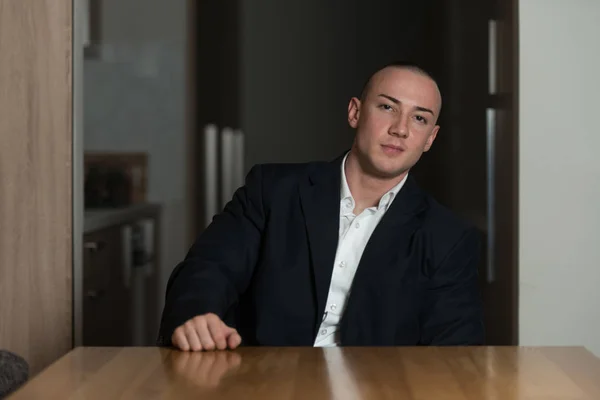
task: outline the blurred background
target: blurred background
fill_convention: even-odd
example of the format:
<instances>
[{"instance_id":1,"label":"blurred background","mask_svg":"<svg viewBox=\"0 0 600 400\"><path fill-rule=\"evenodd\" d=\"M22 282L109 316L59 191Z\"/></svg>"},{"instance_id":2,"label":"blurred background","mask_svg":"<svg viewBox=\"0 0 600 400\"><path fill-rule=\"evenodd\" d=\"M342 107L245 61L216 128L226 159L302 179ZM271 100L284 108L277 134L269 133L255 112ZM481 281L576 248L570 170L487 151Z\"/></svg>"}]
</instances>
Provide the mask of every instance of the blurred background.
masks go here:
<instances>
[{"instance_id":1,"label":"blurred background","mask_svg":"<svg viewBox=\"0 0 600 400\"><path fill-rule=\"evenodd\" d=\"M36 372L78 345L152 345L155 341L167 276L255 163L330 160L349 148L353 136L346 122L347 103L373 71L390 61L402 59L421 64L437 77L444 97L440 132L434 146L411 173L437 199L478 226L485 238L479 276L484 299L488 344L583 346L600 356L600 245L600 167L597 111L600 107L599 0L445 0L397 1L168 0L3 0L0 4L0 194L0 346L23 356Z\"/></svg>"},{"instance_id":2,"label":"blurred background","mask_svg":"<svg viewBox=\"0 0 600 400\"><path fill-rule=\"evenodd\" d=\"M444 102L437 142L413 171L422 187L443 203L478 225L486 239L480 273L486 308L489 344L517 344L517 249L516 2L491 0L363 1L206 0L87 0L85 4L83 82L84 222L81 312L75 341L87 346L154 344L166 281L173 267L182 260L194 238L230 198L254 163L332 160L350 147L354 135L347 123L347 104L374 71L391 61L404 60L420 64L438 79Z\"/></svg>"}]
</instances>

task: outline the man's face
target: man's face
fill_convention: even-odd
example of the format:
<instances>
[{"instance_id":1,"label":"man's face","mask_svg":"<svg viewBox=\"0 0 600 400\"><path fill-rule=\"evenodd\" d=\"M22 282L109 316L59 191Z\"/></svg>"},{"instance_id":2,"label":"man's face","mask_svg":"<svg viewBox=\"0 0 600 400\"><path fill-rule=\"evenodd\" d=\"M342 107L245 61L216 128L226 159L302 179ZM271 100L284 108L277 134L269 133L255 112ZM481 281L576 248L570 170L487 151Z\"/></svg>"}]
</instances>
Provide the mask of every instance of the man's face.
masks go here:
<instances>
[{"instance_id":1,"label":"man's face","mask_svg":"<svg viewBox=\"0 0 600 400\"><path fill-rule=\"evenodd\" d=\"M440 128L436 124L441 105L441 98L436 84L430 78L407 69L389 67L380 71L373 76L362 99L353 98L350 102L348 112L349 123L356 131L354 151L363 170L380 178L393 178L401 175L414 166L424 152L429 150Z\"/></svg>"}]
</instances>

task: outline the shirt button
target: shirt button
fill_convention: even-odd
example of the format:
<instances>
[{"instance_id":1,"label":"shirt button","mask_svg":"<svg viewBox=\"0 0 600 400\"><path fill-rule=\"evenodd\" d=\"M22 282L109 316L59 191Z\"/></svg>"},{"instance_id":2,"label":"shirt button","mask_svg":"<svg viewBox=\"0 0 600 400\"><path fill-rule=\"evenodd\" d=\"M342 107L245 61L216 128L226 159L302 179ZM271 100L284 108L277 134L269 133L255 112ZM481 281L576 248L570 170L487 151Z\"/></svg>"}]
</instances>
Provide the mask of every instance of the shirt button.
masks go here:
<instances>
[{"instance_id":1,"label":"shirt button","mask_svg":"<svg viewBox=\"0 0 600 400\"><path fill-rule=\"evenodd\" d=\"M345 261L343 261L338 265L342 268L344 268L346 265Z\"/></svg>"},{"instance_id":2,"label":"shirt button","mask_svg":"<svg viewBox=\"0 0 600 400\"><path fill-rule=\"evenodd\" d=\"M324 335L328 332L326 331L328 330L324 329L322 330L321 331L321 335Z\"/></svg>"},{"instance_id":3,"label":"shirt button","mask_svg":"<svg viewBox=\"0 0 600 400\"><path fill-rule=\"evenodd\" d=\"M355 225L355 227L356 229L360 228L360 224L357 222Z\"/></svg>"},{"instance_id":4,"label":"shirt button","mask_svg":"<svg viewBox=\"0 0 600 400\"><path fill-rule=\"evenodd\" d=\"M333 311L337 308L336 304L332 304L330 307L331 310Z\"/></svg>"},{"instance_id":5,"label":"shirt button","mask_svg":"<svg viewBox=\"0 0 600 400\"><path fill-rule=\"evenodd\" d=\"M351 208L352 206L352 201L348 199L348 200L345 201L345 207L347 208Z\"/></svg>"}]
</instances>

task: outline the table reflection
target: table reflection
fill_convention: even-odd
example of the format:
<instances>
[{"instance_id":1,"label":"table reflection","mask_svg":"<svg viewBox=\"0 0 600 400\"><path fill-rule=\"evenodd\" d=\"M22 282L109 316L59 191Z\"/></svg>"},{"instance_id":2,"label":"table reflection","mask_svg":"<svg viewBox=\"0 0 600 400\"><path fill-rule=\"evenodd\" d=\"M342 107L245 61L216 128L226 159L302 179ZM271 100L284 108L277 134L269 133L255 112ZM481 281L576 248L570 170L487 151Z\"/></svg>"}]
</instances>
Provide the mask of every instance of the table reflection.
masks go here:
<instances>
[{"instance_id":1,"label":"table reflection","mask_svg":"<svg viewBox=\"0 0 600 400\"><path fill-rule=\"evenodd\" d=\"M241 365L242 357L238 352L230 351L214 351L210 352L172 352L172 360L173 372L176 378L182 378L192 383L197 386L211 388L216 388L227 374L235 370Z\"/></svg>"}]
</instances>

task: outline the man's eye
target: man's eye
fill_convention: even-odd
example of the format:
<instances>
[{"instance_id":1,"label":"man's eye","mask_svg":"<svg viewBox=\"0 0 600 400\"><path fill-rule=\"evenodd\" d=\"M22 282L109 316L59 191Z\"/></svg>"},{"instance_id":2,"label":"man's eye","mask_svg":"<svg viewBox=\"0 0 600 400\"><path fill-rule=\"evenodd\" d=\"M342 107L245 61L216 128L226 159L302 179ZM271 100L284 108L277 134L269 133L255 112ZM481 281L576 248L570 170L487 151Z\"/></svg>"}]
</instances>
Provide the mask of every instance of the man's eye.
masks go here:
<instances>
[{"instance_id":1,"label":"man's eye","mask_svg":"<svg viewBox=\"0 0 600 400\"><path fill-rule=\"evenodd\" d=\"M425 124L427 123L427 119L425 117L417 115L416 117L415 115L415 120L416 118L417 122Z\"/></svg>"},{"instance_id":2,"label":"man's eye","mask_svg":"<svg viewBox=\"0 0 600 400\"><path fill-rule=\"evenodd\" d=\"M386 104L382 104L378 107L387 111L391 111L393 109L390 105Z\"/></svg>"}]
</instances>

